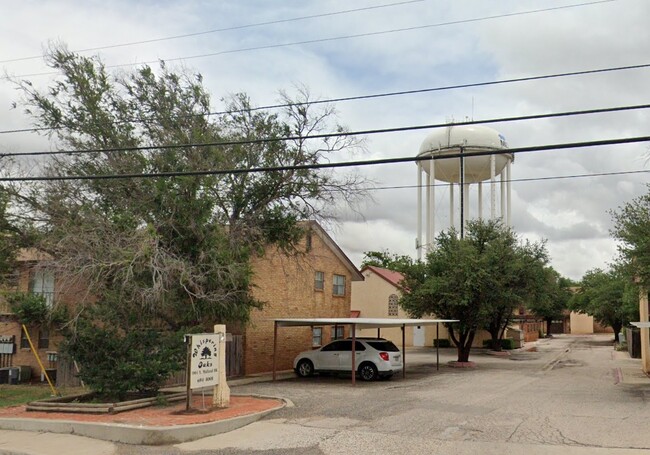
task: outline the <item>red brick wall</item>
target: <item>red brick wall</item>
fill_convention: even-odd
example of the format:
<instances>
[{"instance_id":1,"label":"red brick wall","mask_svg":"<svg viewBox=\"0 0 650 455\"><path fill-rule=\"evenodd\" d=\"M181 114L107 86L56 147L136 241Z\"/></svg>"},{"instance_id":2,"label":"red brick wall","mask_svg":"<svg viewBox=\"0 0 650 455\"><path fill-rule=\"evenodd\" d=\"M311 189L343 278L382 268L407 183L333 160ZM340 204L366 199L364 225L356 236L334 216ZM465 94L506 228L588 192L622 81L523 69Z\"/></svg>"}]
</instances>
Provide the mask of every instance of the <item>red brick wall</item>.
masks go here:
<instances>
[{"instance_id":1,"label":"red brick wall","mask_svg":"<svg viewBox=\"0 0 650 455\"><path fill-rule=\"evenodd\" d=\"M254 310L251 316L251 325L245 330L244 343L244 374L252 374L272 371L273 349L273 322L268 319L275 318L289 318L350 317L351 272L334 254L318 235L313 234L312 239L312 249L303 255L292 257L272 249L268 249L265 256L253 261L254 278L253 296L267 303L262 310ZM294 357L300 352L312 348L312 332L310 327L289 327L278 329L277 348L277 371L291 369ZM332 296L333 274L346 276L346 288L344 297ZM314 291L314 275L317 270L325 273L324 291ZM323 327L322 344L330 341L331 327ZM301 251L305 251L304 242Z\"/></svg>"}]
</instances>

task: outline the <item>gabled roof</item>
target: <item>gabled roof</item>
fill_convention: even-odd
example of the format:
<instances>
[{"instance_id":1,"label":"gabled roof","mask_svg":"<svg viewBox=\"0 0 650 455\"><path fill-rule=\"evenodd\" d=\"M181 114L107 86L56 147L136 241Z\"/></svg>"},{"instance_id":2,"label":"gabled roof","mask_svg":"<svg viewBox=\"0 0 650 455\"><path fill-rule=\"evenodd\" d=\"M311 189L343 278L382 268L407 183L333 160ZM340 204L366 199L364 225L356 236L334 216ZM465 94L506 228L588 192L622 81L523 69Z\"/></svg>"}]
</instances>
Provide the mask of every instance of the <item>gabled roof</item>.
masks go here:
<instances>
[{"instance_id":1,"label":"gabled roof","mask_svg":"<svg viewBox=\"0 0 650 455\"><path fill-rule=\"evenodd\" d=\"M375 266L365 266L361 271L362 274L366 270L370 270L391 284L396 287L400 287L399 283L405 278L402 273L379 267Z\"/></svg>"},{"instance_id":2,"label":"gabled roof","mask_svg":"<svg viewBox=\"0 0 650 455\"><path fill-rule=\"evenodd\" d=\"M352 276L352 281L362 281L365 279L359 270L323 228L319 223L313 220L311 220L306 222L311 229L312 232L319 236L322 240L330 249L334 254L346 267L350 272Z\"/></svg>"}]
</instances>

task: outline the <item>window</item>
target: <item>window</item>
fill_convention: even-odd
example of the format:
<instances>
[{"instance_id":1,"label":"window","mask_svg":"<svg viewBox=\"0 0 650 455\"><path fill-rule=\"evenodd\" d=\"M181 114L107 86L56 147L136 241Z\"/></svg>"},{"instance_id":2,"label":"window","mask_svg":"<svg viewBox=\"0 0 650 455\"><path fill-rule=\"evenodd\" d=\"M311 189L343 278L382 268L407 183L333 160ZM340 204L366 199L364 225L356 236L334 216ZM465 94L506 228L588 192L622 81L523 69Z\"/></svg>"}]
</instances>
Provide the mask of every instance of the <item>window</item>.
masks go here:
<instances>
[{"instance_id":1,"label":"window","mask_svg":"<svg viewBox=\"0 0 650 455\"><path fill-rule=\"evenodd\" d=\"M313 328L312 329L312 346L321 346L322 344L322 328L320 327L315 327Z\"/></svg>"},{"instance_id":2,"label":"window","mask_svg":"<svg viewBox=\"0 0 650 455\"><path fill-rule=\"evenodd\" d=\"M318 271L316 271L314 277L314 289L319 291L323 291L324 289L324 281L325 279L324 272Z\"/></svg>"},{"instance_id":3,"label":"window","mask_svg":"<svg viewBox=\"0 0 650 455\"><path fill-rule=\"evenodd\" d=\"M398 316L398 297L396 294L392 294L389 296L388 303L388 316Z\"/></svg>"},{"instance_id":4,"label":"window","mask_svg":"<svg viewBox=\"0 0 650 455\"><path fill-rule=\"evenodd\" d=\"M345 294L345 276L339 275L333 275L333 295L338 296L344 296Z\"/></svg>"},{"instance_id":5,"label":"window","mask_svg":"<svg viewBox=\"0 0 650 455\"><path fill-rule=\"evenodd\" d=\"M331 336L332 340L336 340L339 339L344 338L344 327L342 326L333 326L332 329Z\"/></svg>"},{"instance_id":6,"label":"window","mask_svg":"<svg viewBox=\"0 0 650 455\"><path fill-rule=\"evenodd\" d=\"M23 349L29 349L30 347L27 337L24 330L21 330L20 348Z\"/></svg>"},{"instance_id":7,"label":"window","mask_svg":"<svg viewBox=\"0 0 650 455\"><path fill-rule=\"evenodd\" d=\"M42 295L45 299L47 305L51 309L54 299L54 276L52 272L43 270L35 270L30 279L30 284L29 288L31 293L38 295Z\"/></svg>"},{"instance_id":8,"label":"window","mask_svg":"<svg viewBox=\"0 0 650 455\"><path fill-rule=\"evenodd\" d=\"M39 330L38 349L45 349L49 348L49 330L46 328L42 328Z\"/></svg>"},{"instance_id":9,"label":"window","mask_svg":"<svg viewBox=\"0 0 650 455\"><path fill-rule=\"evenodd\" d=\"M306 250L307 252L311 251L312 247L312 234L310 230L306 235Z\"/></svg>"}]
</instances>

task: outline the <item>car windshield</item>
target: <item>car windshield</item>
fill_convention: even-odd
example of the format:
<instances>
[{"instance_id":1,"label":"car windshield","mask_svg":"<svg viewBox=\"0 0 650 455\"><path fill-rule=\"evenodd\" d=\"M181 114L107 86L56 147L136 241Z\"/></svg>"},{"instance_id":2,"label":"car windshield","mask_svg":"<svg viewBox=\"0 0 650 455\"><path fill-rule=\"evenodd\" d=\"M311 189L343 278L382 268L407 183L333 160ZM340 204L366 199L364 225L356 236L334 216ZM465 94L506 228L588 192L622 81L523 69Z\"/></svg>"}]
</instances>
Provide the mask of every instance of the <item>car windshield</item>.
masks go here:
<instances>
[{"instance_id":1,"label":"car windshield","mask_svg":"<svg viewBox=\"0 0 650 455\"><path fill-rule=\"evenodd\" d=\"M379 351L395 352L399 352L399 348L395 344L390 341L384 340L378 340L376 341L369 341L367 342L370 346Z\"/></svg>"}]
</instances>

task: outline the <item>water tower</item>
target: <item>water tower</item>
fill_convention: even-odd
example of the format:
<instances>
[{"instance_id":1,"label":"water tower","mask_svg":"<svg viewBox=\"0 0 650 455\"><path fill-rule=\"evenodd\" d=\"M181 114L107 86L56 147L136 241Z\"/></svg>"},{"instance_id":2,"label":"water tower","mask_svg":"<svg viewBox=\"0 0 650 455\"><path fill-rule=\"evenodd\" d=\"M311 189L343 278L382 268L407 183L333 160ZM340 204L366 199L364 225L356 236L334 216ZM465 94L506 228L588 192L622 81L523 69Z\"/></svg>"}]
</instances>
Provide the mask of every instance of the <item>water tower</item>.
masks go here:
<instances>
[{"instance_id":1,"label":"water tower","mask_svg":"<svg viewBox=\"0 0 650 455\"><path fill-rule=\"evenodd\" d=\"M458 212L458 226L462 237L465 222L469 219L470 207L470 185L477 184L478 217L483 219L483 182L490 180L490 219L497 218L497 176L500 177L500 216L506 225L510 225L511 213L511 165L514 159L513 155L505 152L507 145L504 137L493 129L483 126L456 126L452 124L443 128L439 128L427 136L422 143L418 156L432 158L418 161L418 236L416 242L418 258L422 259L422 248L431 248L435 233L436 203L435 195L436 181L447 182L449 190L449 227L455 227L455 213ZM494 154L459 158L458 155L472 154L477 152L503 152ZM426 234L425 243L423 243L423 190L426 190L424 215ZM455 191L459 192L459 202L455 203ZM447 155L455 158L438 159ZM423 174L427 176L423 187Z\"/></svg>"}]
</instances>

